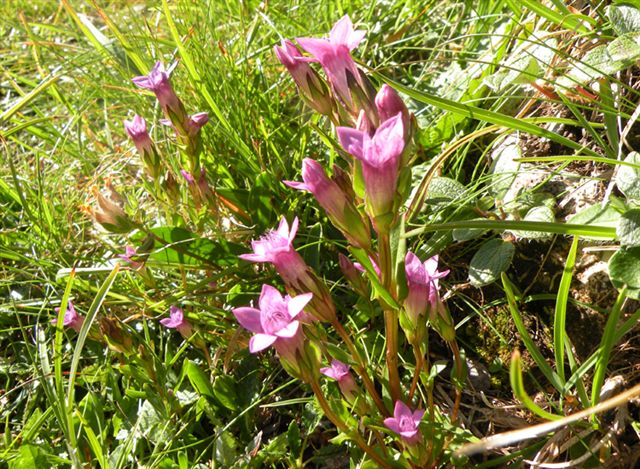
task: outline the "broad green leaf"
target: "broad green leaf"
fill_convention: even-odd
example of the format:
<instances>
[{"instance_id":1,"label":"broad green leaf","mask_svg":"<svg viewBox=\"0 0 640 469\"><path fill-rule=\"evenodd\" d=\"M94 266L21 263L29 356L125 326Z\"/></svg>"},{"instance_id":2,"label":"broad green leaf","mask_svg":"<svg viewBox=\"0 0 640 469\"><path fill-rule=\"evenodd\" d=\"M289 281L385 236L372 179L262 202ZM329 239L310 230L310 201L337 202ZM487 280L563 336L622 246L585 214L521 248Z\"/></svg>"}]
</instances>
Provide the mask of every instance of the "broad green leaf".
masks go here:
<instances>
[{"instance_id":1,"label":"broad green leaf","mask_svg":"<svg viewBox=\"0 0 640 469\"><path fill-rule=\"evenodd\" d=\"M237 391L234 378L228 375L221 375L216 377L213 386L214 395L216 400L226 408L233 411L238 409L236 400L237 400L238 391Z\"/></svg>"},{"instance_id":2,"label":"broad green leaf","mask_svg":"<svg viewBox=\"0 0 640 469\"><path fill-rule=\"evenodd\" d=\"M640 199L640 169L628 166L620 166L617 173L614 178L616 185L624 195L631 199ZM636 152L630 152L624 160L626 162L638 164L640 163L640 154Z\"/></svg>"},{"instance_id":3,"label":"broad green leaf","mask_svg":"<svg viewBox=\"0 0 640 469\"><path fill-rule=\"evenodd\" d=\"M188 378L193 387L199 395L215 399L214 387L212 386L208 376L191 360L186 360L183 365L183 372Z\"/></svg>"},{"instance_id":4,"label":"broad green leaf","mask_svg":"<svg viewBox=\"0 0 640 469\"><path fill-rule=\"evenodd\" d=\"M178 227L165 226L149 229L153 243L148 258L161 263L199 266L209 264L221 266L231 266L236 264L238 255L246 249L222 239L214 240L202 237L188 230ZM134 238L141 242L145 233L141 233Z\"/></svg>"},{"instance_id":5,"label":"broad green leaf","mask_svg":"<svg viewBox=\"0 0 640 469\"><path fill-rule=\"evenodd\" d=\"M545 222L554 222L555 218L554 211L546 205L542 205L530 209L524 217L524 221ZM534 239L548 239L553 234L540 231L512 231L515 235L523 238Z\"/></svg>"},{"instance_id":6,"label":"broad green leaf","mask_svg":"<svg viewBox=\"0 0 640 469\"><path fill-rule=\"evenodd\" d=\"M620 290L627 286L627 296L636 299L640 299L640 246L634 247L623 247L614 254L611 258L608 265L610 278L613 285Z\"/></svg>"},{"instance_id":7,"label":"broad green leaf","mask_svg":"<svg viewBox=\"0 0 640 469\"><path fill-rule=\"evenodd\" d=\"M640 245L640 209L631 209L624 213L621 217L616 230L616 233L622 245L631 247Z\"/></svg>"},{"instance_id":8,"label":"broad green leaf","mask_svg":"<svg viewBox=\"0 0 640 469\"><path fill-rule=\"evenodd\" d=\"M604 207L600 204L594 204L584 209L570 217L567 221L568 224L577 225L583 225L609 227L612 228L617 227L621 216L621 213L609 204ZM589 236L589 238L598 238L593 236Z\"/></svg>"},{"instance_id":9,"label":"broad green leaf","mask_svg":"<svg viewBox=\"0 0 640 469\"><path fill-rule=\"evenodd\" d=\"M466 241L480 237L483 234L488 230L480 229L473 229L465 228L467 229L461 228L463 229L456 229L452 230L452 235L454 240L460 242ZM483 220L478 218L473 219L477 221Z\"/></svg>"},{"instance_id":10,"label":"broad green leaf","mask_svg":"<svg viewBox=\"0 0 640 469\"><path fill-rule=\"evenodd\" d=\"M427 194L425 202L425 206L430 208L435 211L440 210L452 204L457 202L458 204L464 199L466 190L464 185L457 181L446 177L434 177L428 187Z\"/></svg>"},{"instance_id":11,"label":"broad green leaf","mask_svg":"<svg viewBox=\"0 0 640 469\"><path fill-rule=\"evenodd\" d=\"M292 420L288 428L287 435L287 439L289 447L293 456L295 457L299 454L301 447L301 435L299 427L296 421Z\"/></svg>"},{"instance_id":12,"label":"broad green leaf","mask_svg":"<svg viewBox=\"0 0 640 469\"><path fill-rule=\"evenodd\" d=\"M579 85L583 85L603 76L612 74L626 67L627 63L620 61L614 61L610 55L607 45L600 45L590 50L562 77L557 82L560 87L567 88L571 88Z\"/></svg>"},{"instance_id":13,"label":"broad green leaf","mask_svg":"<svg viewBox=\"0 0 640 469\"><path fill-rule=\"evenodd\" d=\"M492 151L493 163L491 167L492 176L490 190L496 199L503 199L514 181L520 166L518 159L522 156L518 138L515 134L511 134L500 141Z\"/></svg>"},{"instance_id":14,"label":"broad green leaf","mask_svg":"<svg viewBox=\"0 0 640 469\"><path fill-rule=\"evenodd\" d=\"M469 280L473 286L480 287L495 282L500 276L510 265L515 252L515 248L512 244L501 239L492 239L482 245L470 261L469 274Z\"/></svg>"},{"instance_id":15,"label":"broad green leaf","mask_svg":"<svg viewBox=\"0 0 640 469\"><path fill-rule=\"evenodd\" d=\"M630 33L619 37L612 41L607 47L607 51L609 55L614 62L622 61L625 65L629 65L640 56L640 33Z\"/></svg>"},{"instance_id":16,"label":"broad green leaf","mask_svg":"<svg viewBox=\"0 0 640 469\"><path fill-rule=\"evenodd\" d=\"M607 7L606 12L607 16L609 19L614 30L617 34L619 36L629 33L640 32L640 10L632 6L621 4L619 5L611 5Z\"/></svg>"}]
</instances>

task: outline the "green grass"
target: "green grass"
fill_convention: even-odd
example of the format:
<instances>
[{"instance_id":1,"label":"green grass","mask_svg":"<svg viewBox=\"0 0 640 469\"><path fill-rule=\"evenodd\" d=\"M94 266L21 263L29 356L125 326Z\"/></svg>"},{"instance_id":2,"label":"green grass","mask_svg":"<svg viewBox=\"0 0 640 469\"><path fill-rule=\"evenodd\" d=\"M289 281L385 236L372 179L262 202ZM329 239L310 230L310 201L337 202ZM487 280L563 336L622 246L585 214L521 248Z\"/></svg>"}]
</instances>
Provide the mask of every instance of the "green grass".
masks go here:
<instances>
[{"instance_id":1,"label":"green grass","mask_svg":"<svg viewBox=\"0 0 640 469\"><path fill-rule=\"evenodd\" d=\"M452 272L442 284L465 356L485 362L495 386L485 391L505 405L515 396L533 416L559 418L574 399L578 410L598 404L606 379L617 372L635 380L618 355L635 319L624 298L637 299L637 288L621 288L608 301L579 296L582 250L606 242L618 250L619 216L635 206L640 195L615 187L604 214L597 212L603 196L586 201L593 211L571 219L563 208L575 185L549 197L548 180L608 180L593 169L637 172L637 163L623 160L635 143L627 126L639 97L631 61L619 71L580 85L590 93L560 83L596 37L604 45L621 36L599 5L571 15L563 2L459 1L340 1L82 2L78 0L21 2L11 0L0 6L0 215L0 459L12 467L320 467L373 466L355 443L331 425L310 387L288 376L272 353L252 355L230 309L256 301L263 283L282 285L272 270L236 260L237 254L248 252L250 241L277 225L280 216L301 218L296 248L330 288L341 319L373 377L385 367L386 334L379 300L355 296L339 270L337 252L347 253L346 243L310 195L291 190L280 181L299 180L302 158L312 157L327 167L345 162L332 126L298 100L293 82L272 52L282 38L321 37L347 12L368 34L355 56L377 87L387 82L402 93L420 125L406 232L394 233L394 241L424 256L437 254ZM158 59L175 68L171 82L190 113L208 110L211 120L203 130L201 161L211 186L231 204L215 210L197 205L181 180L174 198L165 187L149 181L121 122L137 113L144 117L168 167L176 173L186 164L154 98L131 84L131 77L147 73ZM488 435L483 421L474 426L463 404L459 422L452 422L445 390L453 395L457 378L435 366L418 379L418 400L436 399L431 437L441 465L461 446ZM139 229L128 235L108 233L87 215L95 186L101 189L111 180ZM469 285L468 271L484 261L474 257L486 242L500 238L513 245L515 254L482 285ZM485 85L496 72L523 68L519 50L542 42L551 56L496 90ZM190 341L158 324L173 304L179 304L199 332ZM55 309L71 301L86 319L80 334L50 325ZM499 171L491 159L508 134L519 139L521 151ZM117 266L126 245L138 247L146 262L145 272ZM415 368L412 347L405 340L399 350L403 385L410 386ZM446 342L433 332L428 336L432 361L452 360ZM545 175L513 195L506 195L516 175L538 170ZM578 457L609 430L603 418L600 432L583 438L566 456ZM534 458L546 436L530 442L531 453L511 445L512 461ZM316 331L331 344L324 354L346 353L334 345L336 332L326 324ZM370 435L394 447L379 418L372 416ZM371 271L368 275L377 294L393 305L395 300ZM591 337L577 335L577 320L593 321ZM464 404L483 407L476 391L463 393ZM528 86L533 76L551 92L546 96ZM519 348L523 355L510 365L499 360ZM552 220L531 215L551 203ZM558 39L554 46L540 40L548 31ZM339 397L334 387L322 385L331 400ZM394 404L385 389L381 397L389 410ZM608 454L624 462L623 455L607 445ZM537 153L526 145L548 146ZM365 264L367 254L352 252ZM514 429L504 424L496 432Z\"/></svg>"}]
</instances>

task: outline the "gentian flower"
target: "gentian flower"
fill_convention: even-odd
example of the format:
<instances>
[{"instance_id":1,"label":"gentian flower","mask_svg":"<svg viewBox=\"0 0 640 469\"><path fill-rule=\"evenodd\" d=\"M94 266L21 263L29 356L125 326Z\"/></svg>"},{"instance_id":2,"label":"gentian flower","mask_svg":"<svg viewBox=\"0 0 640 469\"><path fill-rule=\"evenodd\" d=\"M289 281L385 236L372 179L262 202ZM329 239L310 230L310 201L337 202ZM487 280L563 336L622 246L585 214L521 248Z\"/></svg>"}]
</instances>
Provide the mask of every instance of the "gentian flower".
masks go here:
<instances>
[{"instance_id":1,"label":"gentian flower","mask_svg":"<svg viewBox=\"0 0 640 469\"><path fill-rule=\"evenodd\" d=\"M195 184L195 180L192 174L187 171L188 170L182 169L181 168L180 173L189 185L193 185Z\"/></svg>"},{"instance_id":2,"label":"gentian flower","mask_svg":"<svg viewBox=\"0 0 640 469\"><path fill-rule=\"evenodd\" d=\"M172 305L170 308L170 317L160 320L160 323L164 326L168 328L175 329L187 340L193 333L193 328L191 324L184 316L183 310L176 306Z\"/></svg>"},{"instance_id":3,"label":"gentian flower","mask_svg":"<svg viewBox=\"0 0 640 469\"><path fill-rule=\"evenodd\" d=\"M298 228L299 218L295 217L290 228L284 216L280 222L278 229L270 231L258 240L254 240L251 244L254 253L239 255L241 259L253 262L265 262L273 264L276 270L289 288L298 293L313 292L313 298L308 308L309 312L317 319L331 322L336 319L335 307L332 301L331 296L325 284L318 279L292 245Z\"/></svg>"},{"instance_id":4,"label":"gentian flower","mask_svg":"<svg viewBox=\"0 0 640 469\"><path fill-rule=\"evenodd\" d=\"M128 264L133 269L137 269L143 265L143 263L138 261L133 260L132 257L136 256L137 252L135 248L131 246L127 245L125 248L125 253L117 255Z\"/></svg>"},{"instance_id":5,"label":"gentian flower","mask_svg":"<svg viewBox=\"0 0 640 469\"><path fill-rule=\"evenodd\" d=\"M80 330L84 321L84 317L80 316L76 311L74 306L71 301L68 301L67 308L64 315L63 322L63 326L73 328L76 332L80 332ZM57 325L57 318L50 321L53 326ZM54 309L58 314L60 310L58 306Z\"/></svg>"},{"instance_id":6,"label":"gentian flower","mask_svg":"<svg viewBox=\"0 0 640 469\"><path fill-rule=\"evenodd\" d=\"M251 246L254 252L251 254L243 254L239 256L242 259L253 262L265 262L272 263L285 282L290 281L294 282L297 278L306 274L307 267L303 260L293 246L293 241L297 232L299 220L295 217L290 228L284 216L281 220L277 230L268 232L258 240L251 241Z\"/></svg>"},{"instance_id":7,"label":"gentian flower","mask_svg":"<svg viewBox=\"0 0 640 469\"><path fill-rule=\"evenodd\" d=\"M139 154L144 155L153 151L153 144L147 130L147 125L145 119L136 114L131 121L125 120L123 121L125 129L129 136L131 138L135 145Z\"/></svg>"},{"instance_id":8,"label":"gentian flower","mask_svg":"<svg viewBox=\"0 0 640 469\"><path fill-rule=\"evenodd\" d=\"M402 114L398 113L395 117L390 118L380 125L372 137L367 133L356 129L344 127L338 127L337 132L340 143L346 151L361 161L365 185L365 190L367 207L377 229L385 232L388 228L389 221L381 223L375 219L379 217L389 217L393 212L399 173L401 157L405 146Z\"/></svg>"},{"instance_id":9,"label":"gentian flower","mask_svg":"<svg viewBox=\"0 0 640 469\"><path fill-rule=\"evenodd\" d=\"M412 412L410 408L400 400L397 400L394 409L394 416L385 419L384 424L387 428L400 435L403 441L409 445L412 445L420 441L419 424L425 412L424 410L420 409Z\"/></svg>"},{"instance_id":10,"label":"gentian flower","mask_svg":"<svg viewBox=\"0 0 640 469\"><path fill-rule=\"evenodd\" d=\"M297 38L297 41L303 49L314 57L314 61L319 61L335 91L347 105L351 105L352 101L349 87L350 81L359 80L359 72L350 52L357 47L364 37L366 31L360 30L354 31L352 22L347 14L333 26L328 40L315 38Z\"/></svg>"},{"instance_id":11,"label":"gentian flower","mask_svg":"<svg viewBox=\"0 0 640 469\"><path fill-rule=\"evenodd\" d=\"M209 120L208 112L200 112L189 116L187 123L188 132L191 137L197 135L200 130Z\"/></svg>"},{"instance_id":12,"label":"gentian flower","mask_svg":"<svg viewBox=\"0 0 640 469\"><path fill-rule=\"evenodd\" d=\"M148 75L135 77L131 80L138 87L152 91L166 114L175 125L186 122L186 112L182 103L174 91L172 87L167 73L162 62L158 61Z\"/></svg>"},{"instance_id":13,"label":"gentian flower","mask_svg":"<svg viewBox=\"0 0 640 469\"><path fill-rule=\"evenodd\" d=\"M360 269L348 258L343 254L339 252L339 266L344 276L355 291L364 296L368 295L368 291L367 286L359 272L362 272L363 268L358 262Z\"/></svg>"},{"instance_id":14,"label":"gentian flower","mask_svg":"<svg viewBox=\"0 0 640 469\"><path fill-rule=\"evenodd\" d=\"M367 250L370 246L370 237L369 228L362 219L353 202L338 185L335 181L329 178L319 163L309 158L304 158L302 172L303 182L283 181L287 185L293 188L311 192L336 227L340 229L351 244Z\"/></svg>"},{"instance_id":15,"label":"gentian flower","mask_svg":"<svg viewBox=\"0 0 640 469\"><path fill-rule=\"evenodd\" d=\"M383 84L375 98L375 102L380 122L383 122L401 113L405 129L405 131L408 127L409 121L409 112L405 104L398 94L393 88L386 84Z\"/></svg>"},{"instance_id":16,"label":"gentian flower","mask_svg":"<svg viewBox=\"0 0 640 469\"><path fill-rule=\"evenodd\" d=\"M278 290L271 286L264 284L259 299L259 309L244 307L234 309L233 313L240 324L250 331L256 334L250 338L249 349L251 353L259 352L273 345L281 357L291 359L295 357L295 352L300 344L300 323L297 318L312 298L313 294L307 293L293 297L287 296L283 297Z\"/></svg>"},{"instance_id":17,"label":"gentian flower","mask_svg":"<svg viewBox=\"0 0 640 469\"><path fill-rule=\"evenodd\" d=\"M405 309L414 324L418 322L418 317L426 312L428 308L432 311L437 311L439 299L438 284L438 280L449 274L450 270L438 271L438 255L427 259L423 264L415 254L409 251L405 257L405 272L408 285L408 294L404 303Z\"/></svg>"},{"instance_id":18,"label":"gentian flower","mask_svg":"<svg viewBox=\"0 0 640 469\"><path fill-rule=\"evenodd\" d=\"M304 58L298 48L290 40L283 40L280 47L274 46L275 53L279 61L285 66L292 77L302 97L313 109L322 114L327 115L331 113L332 107L332 101L326 84L310 66Z\"/></svg>"},{"instance_id":19,"label":"gentian flower","mask_svg":"<svg viewBox=\"0 0 640 469\"><path fill-rule=\"evenodd\" d=\"M357 397L358 391L358 387L350 371L349 365L343 363L338 360L332 359L330 367L325 367L320 369L320 372L324 375L337 381L340 389L342 393L349 403L353 403Z\"/></svg>"}]
</instances>

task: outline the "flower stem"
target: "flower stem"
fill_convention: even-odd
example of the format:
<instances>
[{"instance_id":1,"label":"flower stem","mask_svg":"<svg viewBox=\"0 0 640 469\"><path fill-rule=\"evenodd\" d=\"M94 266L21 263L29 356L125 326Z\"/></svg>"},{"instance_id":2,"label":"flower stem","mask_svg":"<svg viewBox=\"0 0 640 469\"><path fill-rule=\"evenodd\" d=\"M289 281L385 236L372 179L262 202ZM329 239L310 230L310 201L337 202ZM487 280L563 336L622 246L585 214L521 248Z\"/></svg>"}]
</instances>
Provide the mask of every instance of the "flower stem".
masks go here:
<instances>
[{"instance_id":1,"label":"flower stem","mask_svg":"<svg viewBox=\"0 0 640 469\"><path fill-rule=\"evenodd\" d=\"M375 388L374 384L369 377L362 357L352 341L350 337L340 322L336 319L333 323L334 328L342 339L351 354L357 363L356 370L362 380L364 385L379 411L385 416L389 416L390 415Z\"/></svg>"},{"instance_id":2,"label":"flower stem","mask_svg":"<svg viewBox=\"0 0 640 469\"><path fill-rule=\"evenodd\" d=\"M319 404L325 415L336 427L340 431L348 434L359 447L374 461L381 467L387 469L392 469L392 467L367 444L363 438L357 431L353 432L330 408L329 404L325 398L317 380L313 379L310 384Z\"/></svg>"},{"instance_id":3,"label":"flower stem","mask_svg":"<svg viewBox=\"0 0 640 469\"><path fill-rule=\"evenodd\" d=\"M390 309L386 305L384 313L386 340L386 363L388 371L390 393L393 401L401 400L401 396L400 379L398 369L398 312ZM384 287L392 296L395 296L395 290L393 287L391 250L389 233L385 232L379 234L378 247L378 258L381 275L381 279Z\"/></svg>"}]
</instances>

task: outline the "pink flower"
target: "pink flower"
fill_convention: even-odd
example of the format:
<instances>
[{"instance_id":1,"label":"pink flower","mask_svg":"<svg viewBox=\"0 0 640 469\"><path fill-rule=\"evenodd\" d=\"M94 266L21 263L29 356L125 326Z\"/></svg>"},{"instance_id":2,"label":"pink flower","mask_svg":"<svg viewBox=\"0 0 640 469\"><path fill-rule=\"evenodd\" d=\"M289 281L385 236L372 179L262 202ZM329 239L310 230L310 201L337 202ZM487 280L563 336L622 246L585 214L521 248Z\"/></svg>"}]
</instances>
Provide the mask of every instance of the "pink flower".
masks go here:
<instances>
[{"instance_id":1,"label":"pink flower","mask_svg":"<svg viewBox=\"0 0 640 469\"><path fill-rule=\"evenodd\" d=\"M171 329L175 329L185 338L189 338L193 333L193 328L191 324L184 316L183 310L181 308L172 305L170 308L170 317L160 320L160 323L164 326Z\"/></svg>"},{"instance_id":2,"label":"pink flower","mask_svg":"<svg viewBox=\"0 0 640 469\"><path fill-rule=\"evenodd\" d=\"M369 259L372 265L374 271L380 279L381 273L380 269L379 267L375 261L370 255ZM353 264L356 270L357 270L362 273L366 273L366 269L365 268L361 263L357 262L353 263Z\"/></svg>"},{"instance_id":3,"label":"pink flower","mask_svg":"<svg viewBox=\"0 0 640 469\"><path fill-rule=\"evenodd\" d=\"M302 176L304 182L282 181L287 185L293 188L311 192L337 228L339 228L351 243L361 248L368 249L370 245L370 235L368 227L363 221L353 202L334 180L328 178L320 163L306 157L303 161Z\"/></svg>"},{"instance_id":4,"label":"pink flower","mask_svg":"<svg viewBox=\"0 0 640 469\"><path fill-rule=\"evenodd\" d=\"M297 40L303 49L313 56L316 61L320 62L330 82L338 95L343 99L345 103L350 105L352 101L349 89L349 81L359 80L359 72L351 56L350 52L357 47L364 37L366 31L360 30L354 31L352 22L347 14L333 26L328 40L315 38L298 38Z\"/></svg>"},{"instance_id":5,"label":"pink flower","mask_svg":"<svg viewBox=\"0 0 640 469\"><path fill-rule=\"evenodd\" d=\"M184 112L184 107L172 88L168 74L165 70L164 65L159 60L148 75L135 77L131 81L137 86L152 91L156 96L162 108L169 117L172 114L177 115L181 122Z\"/></svg>"},{"instance_id":6,"label":"pink flower","mask_svg":"<svg viewBox=\"0 0 640 469\"><path fill-rule=\"evenodd\" d=\"M397 186L401 157L405 146L402 114L398 113L395 117L388 119L377 129L372 137L367 133L352 128L338 127L337 132L341 144L346 151L361 161L365 185L366 201L370 216L374 219L380 216L388 215L392 213Z\"/></svg>"},{"instance_id":7,"label":"pink flower","mask_svg":"<svg viewBox=\"0 0 640 469\"><path fill-rule=\"evenodd\" d=\"M350 376L350 369L349 365L347 365L335 359L333 359L330 367L325 367L320 369L320 372L326 376L331 378L339 382L343 380L348 376Z\"/></svg>"},{"instance_id":8,"label":"pink flower","mask_svg":"<svg viewBox=\"0 0 640 469\"><path fill-rule=\"evenodd\" d=\"M248 307L235 308L233 312L239 323L248 330L256 334L250 338L249 349L251 353L260 352L273 344L280 355L291 356L298 344L298 340L293 340L298 334L300 327L300 322L296 319L314 295L308 293L296 296L292 298L288 296L283 297L276 288L264 284L259 299L259 309Z\"/></svg>"},{"instance_id":9,"label":"pink flower","mask_svg":"<svg viewBox=\"0 0 640 469\"><path fill-rule=\"evenodd\" d=\"M279 61L285 66L292 77L302 96L308 104L320 113L326 115L330 113L332 108L332 102L326 85L309 65L297 47L290 40L283 40L281 47L275 46L274 50Z\"/></svg>"},{"instance_id":10,"label":"pink flower","mask_svg":"<svg viewBox=\"0 0 640 469\"><path fill-rule=\"evenodd\" d=\"M291 229L283 216L277 230L268 232L258 240L251 241L253 253L240 255L241 259L253 262L271 262L289 289L299 293L313 292L313 299L308 309L314 318L330 322L336 319L335 307L332 301L331 296L324 282L320 281L293 247L293 243L297 230L299 221L297 217L292 221Z\"/></svg>"},{"instance_id":11,"label":"pink flower","mask_svg":"<svg viewBox=\"0 0 640 469\"><path fill-rule=\"evenodd\" d=\"M404 302L405 310L414 323L417 323L418 317L423 314L430 308L433 312L437 311L439 301L438 280L446 276L450 271L438 271L438 256L434 256L422 263L416 255L409 251L405 257L405 270L408 286L408 294Z\"/></svg>"},{"instance_id":12,"label":"pink flower","mask_svg":"<svg viewBox=\"0 0 640 469\"><path fill-rule=\"evenodd\" d=\"M187 171L187 170L182 169L181 168L180 173L189 185L193 185L195 184L195 180L192 174Z\"/></svg>"},{"instance_id":13,"label":"pink flower","mask_svg":"<svg viewBox=\"0 0 640 469\"><path fill-rule=\"evenodd\" d=\"M424 410L419 409L412 412L410 408L400 400L397 400L394 409L394 417L389 417L384 420L384 425L394 432L400 435L403 440L410 445L417 443L420 439L419 428L419 424L425 412Z\"/></svg>"},{"instance_id":14,"label":"pink flower","mask_svg":"<svg viewBox=\"0 0 640 469\"><path fill-rule=\"evenodd\" d=\"M63 326L73 328L76 332L80 332L80 330L84 321L84 317L80 316L76 311L71 301L68 301L67 308L64 315L63 322ZM50 321L53 326L57 325L57 318ZM59 307L55 308L56 313L59 313L60 309Z\"/></svg>"},{"instance_id":15,"label":"pink flower","mask_svg":"<svg viewBox=\"0 0 640 469\"><path fill-rule=\"evenodd\" d=\"M131 258L137 255L137 251L134 247L127 245L125 248L125 253L117 255L128 264L132 269L137 269L143 265L143 263L135 260Z\"/></svg>"},{"instance_id":16,"label":"pink flower","mask_svg":"<svg viewBox=\"0 0 640 469\"><path fill-rule=\"evenodd\" d=\"M393 88L384 83L375 98L375 102L380 121L383 122L395 116L399 113L402 113L402 120L403 118L405 128L408 127L409 115L408 109L398 94Z\"/></svg>"},{"instance_id":17,"label":"pink flower","mask_svg":"<svg viewBox=\"0 0 640 469\"><path fill-rule=\"evenodd\" d=\"M353 403L355 400L359 392L358 387L350 371L350 367L347 365L335 359L332 359L330 367L325 367L320 369L320 372L324 375L337 381L340 389L342 393L349 403Z\"/></svg>"},{"instance_id":18,"label":"pink flower","mask_svg":"<svg viewBox=\"0 0 640 469\"><path fill-rule=\"evenodd\" d=\"M139 154L143 156L147 153L151 153L153 150L153 144L147 130L146 120L140 116L136 114L131 121L124 120L124 125L125 129L135 145Z\"/></svg>"},{"instance_id":19,"label":"pink flower","mask_svg":"<svg viewBox=\"0 0 640 469\"><path fill-rule=\"evenodd\" d=\"M187 126L189 135L193 137L193 136L197 135L201 128L209 121L209 117L207 112L200 112L190 116L187 122Z\"/></svg>"},{"instance_id":20,"label":"pink flower","mask_svg":"<svg viewBox=\"0 0 640 469\"><path fill-rule=\"evenodd\" d=\"M283 216L277 230L268 232L258 240L252 241L251 245L253 250L253 254L245 254L238 256L242 259L253 262L267 262L272 263L278 272L286 282L296 283L297 279L301 276L306 274L307 267L303 260L293 247L293 243L298 227L298 217L294 218L290 229L285 218Z\"/></svg>"}]
</instances>

